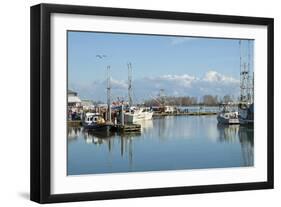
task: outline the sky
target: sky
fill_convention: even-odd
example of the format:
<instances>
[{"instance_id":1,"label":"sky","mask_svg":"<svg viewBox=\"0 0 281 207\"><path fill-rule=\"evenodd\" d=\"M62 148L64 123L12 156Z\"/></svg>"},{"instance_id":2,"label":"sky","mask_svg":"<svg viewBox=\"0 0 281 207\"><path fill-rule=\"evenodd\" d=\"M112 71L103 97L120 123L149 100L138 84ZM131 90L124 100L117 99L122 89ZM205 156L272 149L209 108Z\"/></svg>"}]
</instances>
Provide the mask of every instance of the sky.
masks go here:
<instances>
[{"instance_id":1,"label":"sky","mask_svg":"<svg viewBox=\"0 0 281 207\"><path fill-rule=\"evenodd\" d=\"M106 80L107 74L106 69L109 64L112 89L112 96L113 100L118 98L127 99L128 75L127 63L132 63L133 87L133 96L134 102L140 103L147 99L151 99L159 94L160 89L164 89L164 94L168 96L194 96L200 99L204 94L217 95L222 98L225 95L239 96L240 72L240 51L242 51L242 62L247 62L249 57L247 51L250 50L250 61L252 58L254 41L241 40L242 49L240 50L238 39L203 38L199 37L187 37L171 36L128 34L112 33L68 31L68 88L77 92L81 99L90 99L96 101L106 101ZM252 70L252 63L250 67Z\"/></svg>"}]
</instances>

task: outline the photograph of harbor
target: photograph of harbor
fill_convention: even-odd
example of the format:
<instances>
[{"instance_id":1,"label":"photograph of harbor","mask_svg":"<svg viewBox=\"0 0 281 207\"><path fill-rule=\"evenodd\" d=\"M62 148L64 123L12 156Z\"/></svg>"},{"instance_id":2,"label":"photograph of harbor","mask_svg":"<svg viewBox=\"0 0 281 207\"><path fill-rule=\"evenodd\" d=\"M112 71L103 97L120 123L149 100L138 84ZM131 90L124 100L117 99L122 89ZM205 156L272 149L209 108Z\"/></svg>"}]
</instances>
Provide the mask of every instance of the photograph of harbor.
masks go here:
<instances>
[{"instance_id":1,"label":"photograph of harbor","mask_svg":"<svg viewBox=\"0 0 281 207\"><path fill-rule=\"evenodd\" d=\"M108 173L125 173L155 171L212 169L217 168L254 167L254 40L246 39L217 38L161 35L151 34L134 34L99 32L67 31L67 90L66 94L67 104L67 175L103 174Z\"/></svg>"}]
</instances>

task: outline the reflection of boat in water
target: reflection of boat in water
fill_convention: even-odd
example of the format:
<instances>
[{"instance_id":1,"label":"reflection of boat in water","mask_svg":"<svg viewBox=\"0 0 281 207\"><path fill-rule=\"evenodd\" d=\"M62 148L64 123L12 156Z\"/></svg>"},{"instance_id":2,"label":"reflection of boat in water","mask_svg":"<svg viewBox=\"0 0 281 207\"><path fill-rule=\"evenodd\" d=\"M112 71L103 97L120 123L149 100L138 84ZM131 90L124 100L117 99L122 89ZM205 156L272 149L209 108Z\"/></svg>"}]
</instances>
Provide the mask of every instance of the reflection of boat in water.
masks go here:
<instances>
[{"instance_id":1,"label":"reflection of boat in water","mask_svg":"<svg viewBox=\"0 0 281 207\"><path fill-rule=\"evenodd\" d=\"M88 130L103 131L110 131L112 124L111 123L107 123L102 116L98 113L86 113L85 116L85 120L84 118L83 125L84 129Z\"/></svg>"},{"instance_id":2,"label":"reflection of boat in water","mask_svg":"<svg viewBox=\"0 0 281 207\"><path fill-rule=\"evenodd\" d=\"M253 124L254 122L254 104L252 103L253 104L247 103L240 103L239 106L239 118L240 124Z\"/></svg>"},{"instance_id":3,"label":"reflection of boat in water","mask_svg":"<svg viewBox=\"0 0 281 207\"><path fill-rule=\"evenodd\" d=\"M85 131L84 133L84 137L87 143L101 144L105 141L114 137L115 135L115 133L110 131Z\"/></svg>"},{"instance_id":4,"label":"reflection of boat in water","mask_svg":"<svg viewBox=\"0 0 281 207\"><path fill-rule=\"evenodd\" d=\"M224 142L233 142L238 140L239 132L239 125L224 125L218 124L217 126L219 133L219 141Z\"/></svg>"},{"instance_id":5,"label":"reflection of boat in water","mask_svg":"<svg viewBox=\"0 0 281 207\"><path fill-rule=\"evenodd\" d=\"M68 141L76 140L79 136L80 135L81 129L80 127L67 127L67 133Z\"/></svg>"},{"instance_id":6,"label":"reflection of boat in water","mask_svg":"<svg viewBox=\"0 0 281 207\"><path fill-rule=\"evenodd\" d=\"M130 133L126 132L128 133L117 133L117 135L119 135L121 139L133 139L138 137L141 136L141 132L128 132Z\"/></svg>"},{"instance_id":7,"label":"reflection of boat in water","mask_svg":"<svg viewBox=\"0 0 281 207\"><path fill-rule=\"evenodd\" d=\"M115 133L111 131L89 131L87 132L88 136L91 136L94 137L92 136L103 139L111 138L115 136Z\"/></svg>"},{"instance_id":8,"label":"reflection of boat in water","mask_svg":"<svg viewBox=\"0 0 281 207\"><path fill-rule=\"evenodd\" d=\"M134 107L131 107L129 111L124 114L124 117L125 123L135 123L139 121L147 120L151 120L153 115L153 112L150 108L146 107L142 107L138 108Z\"/></svg>"},{"instance_id":9,"label":"reflection of boat in water","mask_svg":"<svg viewBox=\"0 0 281 207\"><path fill-rule=\"evenodd\" d=\"M136 124L140 124L141 125L142 129L149 129L153 128L153 120L142 120L137 122L136 123Z\"/></svg>"},{"instance_id":10,"label":"reflection of boat in water","mask_svg":"<svg viewBox=\"0 0 281 207\"><path fill-rule=\"evenodd\" d=\"M139 121L134 124L140 124L141 126L141 132L147 132L147 133L153 129L153 120L141 120L143 121Z\"/></svg>"},{"instance_id":11,"label":"reflection of boat in water","mask_svg":"<svg viewBox=\"0 0 281 207\"><path fill-rule=\"evenodd\" d=\"M219 141L222 142L239 142L241 147L242 161L242 165L245 166L253 166L254 164L254 132L253 127L240 125L222 125L218 124L217 127L219 131Z\"/></svg>"},{"instance_id":12,"label":"reflection of boat in water","mask_svg":"<svg viewBox=\"0 0 281 207\"><path fill-rule=\"evenodd\" d=\"M218 113L217 118L219 124L239 124L238 112L229 104L221 104L220 109L221 111Z\"/></svg>"},{"instance_id":13,"label":"reflection of boat in water","mask_svg":"<svg viewBox=\"0 0 281 207\"><path fill-rule=\"evenodd\" d=\"M124 156L127 151L128 155L130 166L132 166L133 160L133 140L137 137L141 136L141 133L139 132L122 133L118 133L110 131L107 132L103 131L85 131L83 132L85 141L87 144L93 144L99 147L106 146L107 146L108 151L110 152L115 148L120 145L120 152L121 156Z\"/></svg>"},{"instance_id":14,"label":"reflection of boat in water","mask_svg":"<svg viewBox=\"0 0 281 207\"><path fill-rule=\"evenodd\" d=\"M242 154L245 167L246 166L250 166L254 165L254 131L253 127L245 126L240 126L239 129L239 139L241 146Z\"/></svg>"}]
</instances>

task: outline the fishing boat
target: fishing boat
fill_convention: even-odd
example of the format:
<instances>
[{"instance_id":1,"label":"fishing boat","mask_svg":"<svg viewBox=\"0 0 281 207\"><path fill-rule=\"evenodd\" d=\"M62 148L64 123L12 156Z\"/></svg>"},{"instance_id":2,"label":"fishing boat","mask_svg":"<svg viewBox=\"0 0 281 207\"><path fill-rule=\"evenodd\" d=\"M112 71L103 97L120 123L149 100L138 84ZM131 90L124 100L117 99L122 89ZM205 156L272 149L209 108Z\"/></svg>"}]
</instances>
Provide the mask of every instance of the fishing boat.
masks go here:
<instances>
[{"instance_id":1,"label":"fishing boat","mask_svg":"<svg viewBox=\"0 0 281 207\"><path fill-rule=\"evenodd\" d=\"M124 114L124 121L127 123L134 123L145 120L151 120L153 115L153 111L148 107L130 107L130 110Z\"/></svg>"},{"instance_id":2,"label":"fishing boat","mask_svg":"<svg viewBox=\"0 0 281 207\"><path fill-rule=\"evenodd\" d=\"M102 116L98 113L86 113L82 124L83 124L84 129L88 130L101 131L109 131L111 129L112 125L112 123L106 122Z\"/></svg>"},{"instance_id":3,"label":"fishing boat","mask_svg":"<svg viewBox=\"0 0 281 207\"><path fill-rule=\"evenodd\" d=\"M239 115L239 120L240 124L248 124L250 125L254 123L254 104L252 103L247 103L243 102L245 103L240 103L238 107Z\"/></svg>"},{"instance_id":4,"label":"fishing boat","mask_svg":"<svg viewBox=\"0 0 281 207\"><path fill-rule=\"evenodd\" d=\"M128 63L128 100L129 104L127 112L124 113L124 119L125 123L135 123L139 121L147 120L151 120L153 115L153 112L151 108L147 107L139 107L133 106L132 91L132 64L130 63Z\"/></svg>"},{"instance_id":5,"label":"fishing boat","mask_svg":"<svg viewBox=\"0 0 281 207\"><path fill-rule=\"evenodd\" d=\"M240 94L240 102L238 106L239 118L240 124L248 124L252 125L254 122L254 81L253 62L252 55L252 51L250 48L250 43L248 40L248 58L244 59L246 58L240 57L240 89L241 87ZM239 41L240 45L240 52L242 48L241 45L241 41Z\"/></svg>"},{"instance_id":6,"label":"fishing boat","mask_svg":"<svg viewBox=\"0 0 281 207\"><path fill-rule=\"evenodd\" d=\"M233 105L227 104L221 104L220 107L220 111L217 115L217 119L219 124L239 124L239 119L238 112L231 106Z\"/></svg>"}]
</instances>

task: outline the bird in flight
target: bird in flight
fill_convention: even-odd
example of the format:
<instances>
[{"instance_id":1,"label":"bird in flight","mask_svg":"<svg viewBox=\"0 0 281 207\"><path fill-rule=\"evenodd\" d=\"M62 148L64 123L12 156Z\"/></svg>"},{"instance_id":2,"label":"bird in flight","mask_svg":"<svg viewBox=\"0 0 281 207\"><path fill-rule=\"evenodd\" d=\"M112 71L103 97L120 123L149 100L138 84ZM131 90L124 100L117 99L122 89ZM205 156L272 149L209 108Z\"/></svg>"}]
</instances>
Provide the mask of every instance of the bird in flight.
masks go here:
<instances>
[{"instance_id":1,"label":"bird in flight","mask_svg":"<svg viewBox=\"0 0 281 207\"><path fill-rule=\"evenodd\" d=\"M96 57L101 59L106 57L106 55L96 55Z\"/></svg>"}]
</instances>

